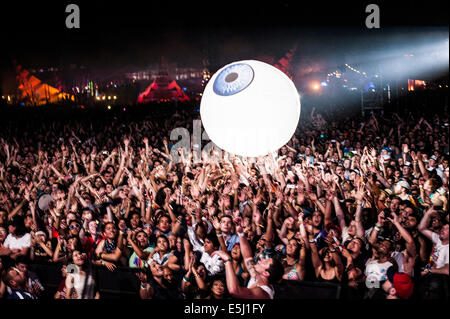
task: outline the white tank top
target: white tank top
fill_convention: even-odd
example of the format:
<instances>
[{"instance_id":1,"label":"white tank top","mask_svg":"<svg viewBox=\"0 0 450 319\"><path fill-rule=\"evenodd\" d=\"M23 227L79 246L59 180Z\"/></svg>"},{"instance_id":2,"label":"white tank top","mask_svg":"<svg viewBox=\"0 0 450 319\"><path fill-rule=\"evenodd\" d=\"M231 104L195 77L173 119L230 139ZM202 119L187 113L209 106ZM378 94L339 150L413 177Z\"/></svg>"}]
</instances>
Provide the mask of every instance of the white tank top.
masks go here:
<instances>
[{"instance_id":1,"label":"white tank top","mask_svg":"<svg viewBox=\"0 0 450 319\"><path fill-rule=\"evenodd\" d=\"M259 285L261 286L256 286L263 290L269 295L270 299L274 299L274 289L266 285ZM254 288L252 287L255 283L255 277L254 277L250 279L248 283L247 288Z\"/></svg>"}]
</instances>

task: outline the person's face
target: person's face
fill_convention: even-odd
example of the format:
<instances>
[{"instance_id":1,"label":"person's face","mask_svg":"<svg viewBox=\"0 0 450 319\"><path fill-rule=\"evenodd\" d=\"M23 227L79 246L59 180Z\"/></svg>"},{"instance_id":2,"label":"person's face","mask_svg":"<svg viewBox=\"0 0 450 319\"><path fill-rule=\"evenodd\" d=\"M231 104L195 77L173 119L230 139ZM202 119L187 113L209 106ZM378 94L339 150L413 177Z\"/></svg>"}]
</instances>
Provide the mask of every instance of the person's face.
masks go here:
<instances>
[{"instance_id":1,"label":"person's face","mask_svg":"<svg viewBox=\"0 0 450 319\"><path fill-rule=\"evenodd\" d=\"M144 232L139 232L136 236L136 240L139 246L142 247L147 247L148 245L148 238L146 233Z\"/></svg>"},{"instance_id":2,"label":"person's face","mask_svg":"<svg viewBox=\"0 0 450 319\"><path fill-rule=\"evenodd\" d=\"M86 257L86 255L76 250L75 250L72 255L72 257L74 264L78 266L82 266L84 264Z\"/></svg>"},{"instance_id":3,"label":"person's face","mask_svg":"<svg viewBox=\"0 0 450 319\"><path fill-rule=\"evenodd\" d=\"M169 268L165 267L163 270L163 274L164 278L167 282L172 283L174 279L174 276L172 270Z\"/></svg>"},{"instance_id":4,"label":"person's face","mask_svg":"<svg viewBox=\"0 0 450 319\"><path fill-rule=\"evenodd\" d=\"M78 235L80 231L81 227L81 225L79 223L75 222L71 222L69 226L69 229L70 235Z\"/></svg>"},{"instance_id":5,"label":"person's face","mask_svg":"<svg viewBox=\"0 0 450 319\"><path fill-rule=\"evenodd\" d=\"M105 236L109 239L114 239L116 237L117 231L117 230L114 224L107 224L104 232Z\"/></svg>"},{"instance_id":6,"label":"person's face","mask_svg":"<svg viewBox=\"0 0 450 319\"><path fill-rule=\"evenodd\" d=\"M231 232L232 230L232 220L229 218L223 217L220 222L220 228L223 233L227 233L227 234Z\"/></svg>"},{"instance_id":7,"label":"person's face","mask_svg":"<svg viewBox=\"0 0 450 319\"><path fill-rule=\"evenodd\" d=\"M344 161L343 165L345 169L349 169L351 164L351 161L347 159L345 160Z\"/></svg>"},{"instance_id":8,"label":"person's face","mask_svg":"<svg viewBox=\"0 0 450 319\"><path fill-rule=\"evenodd\" d=\"M16 226L12 225L8 225L8 232L11 234L15 234L16 228Z\"/></svg>"},{"instance_id":9,"label":"person's face","mask_svg":"<svg viewBox=\"0 0 450 319\"><path fill-rule=\"evenodd\" d=\"M76 218L75 214L71 213L68 213L66 219L66 224L69 225L70 225L70 221L72 220L76 220Z\"/></svg>"},{"instance_id":10,"label":"person's face","mask_svg":"<svg viewBox=\"0 0 450 319\"><path fill-rule=\"evenodd\" d=\"M403 165L402 171L403 175L408 176L406 175L410 175L411 171L411 168L410 167L405 165L404 167Z\"/></svg>"},{"instance_id":11,"label":"person's face","mask_svg":"<svg viewBox=\"0 0 450 319\"><path fill-rule=\"evenodd\" d=\"M273 259L271 258L260 258L256 264L255 266L255 270L258 274L262 275L269 276L269 273L266 271L269 269L273 262Z\"/></svg>"},{"instance_id":12,"label":"person's face","mask_svg":"<svg viewBox=\"0 0 450 319\"><path fill-rule=\"evenodd\" d=\"M24 274L26 274L28 270L28 266L27 265L23 263L20 263L16 265L17 269L21 270L19 271L22 272Z\"/></svg>"},{"instance_id":13,"label":"person's face","mask_svg":"<svg viewBox=\"0 0 450 319\"><path fill-rule=\"evenodd\" d=\"M7 233L5 228L4 227L0 227L0 243L3 243L7 236Z\"/></svg>"},{"instance_id":14,"label":"person's face","mask_svg":"<svg viewBox=\"0 0 450 319\"><path fill-rule=\"evenodd\" d=\"M354 253L358 253L358 255L361 251L362 246L361 241L355 238L348 243L347 248L350 251Z\"/></svg>"},{"instance_id":15,"label":"person's face","mask_svg":"<svg viewBox=\"0 0 450 319\"><path fill-rule=\"evenodd\" d=\"M0 224L3 225L6 223L7 219L7 212L5 211L0 211Z\"/></svg>"},{"instance_id":16,"label":"person's face","mask_svg":"<svg viewBox=\"0 0 450 319\"><path fill-rule=\"evenodd\" d=\"M236 245L238 244L234 245L231 251L231 257L235 260L239 260L241 256L241 254L240 245Z\"/></svg>"},{"instance_id":17,"label":"person's face","mask_svg":"<svg viewBox=\"0 0 450 319\"><path fill-rule=\"evenodd\" d=\"M342 175L343 173L343 167L341 166L337 166L336 169L336 174L338 175Z\"/></svg>"},{"instance_id":18,"label":"person's face","mask_svg":"<svg viewBox=\"0 0 450 319\"><path fill-rule=\"evenodd\" d=\"M131 226L134 228L135 228L139 225L139 221L140 219L138 214L135 214L131 217L130 222Z\"/></svg>"},{"instance_id":19,"label":"person's face","mask_svg":"<svg viewBox=\"0 0 450 319\"><path fill-rule=\"evenodd\" d=\"M316 212L313 213L312 219L312 223L314 227L319 227L321 225L322 221L322 219L323 219L321 214L319 214L321 213L316 211Z\"/></svg>"},{"instance_id":20,"label":"person's face","mask_svg":"<svg viewBox=\"0 0 450 319\"><path fill-rule=\"evenodd\" d=\"M24 288L25 284L25 277L24 275L19 269L15 268L14 269L10 271L11 279L11 280L8 284L14 287Z\"/></svg>"},{"instance_id":21,"label":"person's face","mask_svg":"<svg viewBox=\"0 0 450 319\"><path fill-rule=\"evenodd\" d=\"M404 227L409 230L414 229L417 227L418 223L417 218L411 215L408 215L405 220Z\"/></svg>"},{"instance_id":22,"label":"person's face","mask_svg":"<svg viewBox=\"0 0 450 319\"><path fill-rule=\"evenodd\" d=\"M197 272L200 277L204 279L204 277L205 279L207 274L206 269L204 265L199 265L197 268Z\"/></svg>"},{"instance_id":23,"label":"person's face","mask_svg":"<svg viewBox=\"0 0 450 319\"><path fill-rule=\"evenodd\" d=\"M164 252L168 250L168 245L167 240L164 240L166 239L160 237L160 238L157 239L157 247L158 247L160 251L164 251Z\"/></svg>"},{"instance_id":24,"label":"person's face","mask_svg":"<svg viewBox=\"0 0 450 319\"><path fill-rule=\"evenodd\" d=\"M390 207L391 211L394 212L398 210L399 209L399 205L400 201L396 198L395 198L391 200Z\"/></svg>"},{"instance_id":25,"label":"person's face","mask_svg":"<svg viewBox=\"0 0 450 319\"><path fill-rule=\"evenodd\" d=\"M174 248L176 245L176 236L172 235L169 235L168 238L169 242L169 246L172 248Z\"/></svg>"},{"instance_id":26,"label":"person's face","mask_svg":"<svg viewBox=\"0 0 450 319\"><path fill-rule=\"evenodd\" d=\"M165 217L161 217L158 224L158 229L163 232L165 233L168 232L170 227L169 220L168 218L164 216Z\"/></svg>"},{"instance_id":27,"label":"person's face","mask_svg":"<svg viewBox=\"0 0 450 319\"><path fill-rule=\"evenodd\" d=\"M384 256L388 255L391 249L392 245L389 241L385 240L381 242L380 242L377 248L377 252L380 254L384 255Z\"/></svg>"},{"instance_id":28,"label":"person's face","mask_svg":"<svg viewBox=\"0 0 450 319\"><path fill-rule=\"evenodd\" d=\"M297 240L293 239L291 239L286 247L286 254L290 256L294 256L295 255L297 250L299 246Z\"/></svg>"},{"instance_id":29,"label":"person's face","mask_svg":"<svg viewBox=\"0 0 450 319\"><path fill-rule=\"evenodd\" d=\"M449 225L447 224L442 227L440 232L439 237L441 241L448 241L449 237Z\"/></svg>"},{"instance_id":30,"label":"person's face","mask_svg":"<svg viewBox=\"0 0 450 319\"><path fill-rule=\"evenodd\" d=\"M222 280L215 280L212 285L211 289L212 293L216 296L223 296L225 292L225 288L224 284Z\"/></svg>"},{"instance_id":31,"label":"person's face","mask_svg":"<svg viewBox=\"0 0 450 319\"><path fill-rule=\"evenodd\" d=\"M164 276L164 274L163 267L156 262L153 261L150 265L150 269L153 276L156 277L160 277Z\"/></svg>"},{"instance_id":32,"label":"person's face","mask_svg":"<svg viewBox=\"0 0 450 319\"><path fill-rule=\"evenodd\" d=\"M215 248L212 242L207 238L204 241L204 247L205 253L206 251L209 255L210 254L215 251Z\"/></svg>"}]
</instances>

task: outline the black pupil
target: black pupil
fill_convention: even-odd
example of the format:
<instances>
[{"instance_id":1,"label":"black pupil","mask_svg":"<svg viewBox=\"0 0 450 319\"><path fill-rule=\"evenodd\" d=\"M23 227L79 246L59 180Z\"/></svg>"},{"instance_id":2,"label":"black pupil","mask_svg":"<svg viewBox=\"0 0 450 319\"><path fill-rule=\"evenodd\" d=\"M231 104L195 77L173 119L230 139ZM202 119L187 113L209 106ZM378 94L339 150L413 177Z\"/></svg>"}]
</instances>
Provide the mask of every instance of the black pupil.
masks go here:
<instances>
[{"instance_id":1,"label":"black pupil","mask_svg":"<svg viewBox=\"0 0 450 319\"><path fill-rule=\"evenodd\" d=\"M229 74L228 74L225 79L225 80L227 83L235 81L238 77L238 74L234 72L233 72Z\"/></svg>"}]
</instances>

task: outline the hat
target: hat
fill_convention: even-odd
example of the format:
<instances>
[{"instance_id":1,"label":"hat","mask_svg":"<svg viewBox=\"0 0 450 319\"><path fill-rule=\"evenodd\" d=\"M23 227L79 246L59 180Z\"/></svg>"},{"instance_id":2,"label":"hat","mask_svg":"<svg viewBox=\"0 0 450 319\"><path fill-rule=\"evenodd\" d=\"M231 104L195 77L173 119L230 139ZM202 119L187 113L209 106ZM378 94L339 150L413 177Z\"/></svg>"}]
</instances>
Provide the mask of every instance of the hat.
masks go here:
<instances>
[{"instance_id":1,"label":"hat","mask_svg":"<svg viewBox=\"0 0 450 319\"><path fill-rule=\"evenodd\" d=\"M414 291L414 284L411 278L408 274L404 273L395 273L393 277L393 287L394 287L399 298L403 299L407 299L410 298Z\"/></svg>"},{"instance_id":2,"label":"hat","mask_svg":"<svg viewBox=\"0 0 450 319\"><path fill-rule=\"evenodd\" d=\"M402 180L398 182L397 181L397 185L398 185L407 189L410 189L410 187L409 183L403 180Z\"/></svg>"},{"instance_id":3,"label":"hat","mask_svg":"<svg viewBox=\"0 0 450 319\"><path fill-rule=\"evenodd\" d=\"M411 163L407 161L406 161L403 166L409 166L410 168L411 164Z\"/></svg>"},{"instance_id":4,"label":"hat","mask_svg":"<svg viewBox=\"0 0 450 319\"><path fill-rule=\"evenodd\" d=\"M380 150L386 150L388 152L392 153L392 149L388 147L384 147Z\"/></svg>"},{"instance_id":5,"label":"hat","mask_svg":"<svg viewBox=\"0 0 450 319\"><path fill-rule=\"evenodd\" d=\"M384 193L385 192L389 195L387 196L391 196L393 194L392 190L388 189L384 189Z\"/></svg>"},{"instance_id":6,"label":"hat","mask_svg":"<svg viewBox=\"0 0 450 319\"><path fill-rule=\"evenodd\" d=\"M435 160L436 161L439 159L434 155L433 155L429 158Z\"/></svg>"},{"instance_id":7,"label":"hat","mask_svg":"<svg viewBox=\"0 0 450 319\"><path fill-rule=\"evenodd\" d=\"M42 235L46 237L46 233L43 231L37 231L36 233L35 231L35 236L37 236Z\"/></svg>"},{"instance_id":8,"label":"hat","mask_svg":"<svg viewBox=\"0 0 450 319\"><path fill-rule=\"evenodd\" d=\"M392 266L388 268L386 273L388 280L392 283L393 287L396 291L397 296L402 299L407 299L413 294L414 288L414 284L411 277L408 274L395 272L395 270L393 266Z\"/></svg>"},{"instance_id":9,"label":"hat","mask_svg":"<svg viewBox=\"0 0 450 319\"><path fill-rule=\"evenodd\" d=\"M338 226L332 223L328 223L325 227L325 229L327 233L331 231L332 230L334 230L338 232L339 236L340 236L342 232L341 233L341 228Z\"/></svg>"}]
</instances>

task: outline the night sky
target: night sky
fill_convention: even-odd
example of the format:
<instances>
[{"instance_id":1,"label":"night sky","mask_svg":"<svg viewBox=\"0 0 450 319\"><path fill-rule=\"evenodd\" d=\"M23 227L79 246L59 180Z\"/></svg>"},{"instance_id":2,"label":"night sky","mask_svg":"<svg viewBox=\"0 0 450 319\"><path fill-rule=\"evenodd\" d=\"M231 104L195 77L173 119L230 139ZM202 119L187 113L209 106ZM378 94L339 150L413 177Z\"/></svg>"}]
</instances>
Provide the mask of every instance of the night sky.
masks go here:
<instances>
[{"instance_id":1,"label":"night sky","mask_svg":"<svg viewBox=\"0 0 450 319\"><path fill-rule=\"evenodd\" d=\"M411 41L419 31L422 36L434 30L448 32L448 9L445 1L422 1L418 3L407 1L306 1L265 1L153 1L74 1L45 2L37 1L30 3L15 1L1 4L0 21L2 48L1 71L10 68L11 60L15 59L26 67L57 66L72 64L82 64L92 68L115 68L129 66L143 67L158 62L162 55L181 66L201 66L203 55L207 52L211 63L219 65L240 59L268 56L280 58L296 43L298 47L295 64L298 69L320 69L325 64L340 64L345 54L357 54L358 50L375 48ZM381 11L381 29L366 29L365 24L365 6L370 3L378 3ZM81 13L81 29L66 29L65 24L65 7L70 3L79 4Z\"/></svg>"}]
</instances>

